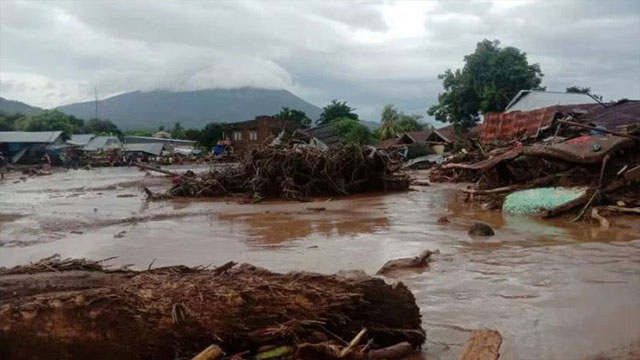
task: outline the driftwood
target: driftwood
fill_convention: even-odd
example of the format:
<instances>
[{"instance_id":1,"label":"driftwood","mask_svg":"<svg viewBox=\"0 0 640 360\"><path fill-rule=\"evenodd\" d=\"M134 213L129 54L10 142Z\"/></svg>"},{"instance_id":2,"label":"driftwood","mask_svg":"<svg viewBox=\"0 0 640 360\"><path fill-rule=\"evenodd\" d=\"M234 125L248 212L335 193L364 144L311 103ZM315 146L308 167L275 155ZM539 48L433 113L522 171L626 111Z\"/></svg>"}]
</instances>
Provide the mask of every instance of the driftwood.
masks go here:
<instances>
[{"instance_id":1,"label":"driftwood","mask_svg":"<svg viewBox=\"0 0 640 360\"><path fill-rule=\"evenodd\" d=\"M263 147L252 150L239 166L216 169L190 178L183 176L177 179L165 195L160 197L150 194L150 199L158 199L176 197L200 197L245 194L258 201L264 198L282 198L299 200L310 196L343 195L364 192L379 191L408 190L410 183L409 176L399 172L403 163L400 159L371 147L365 147L357 145L347 145L326 151L309 147L291 149L287 148Z\"/></svg>"},{"instance_id":2,"label":"driftwood","mask_svg":"<svg viewBox=\"0 0 640 360\"><path fill-rule=\"evenodd\" d=\"M94 262L51 259L32 265L0 270L0 353L4 359L159 359L190 358L213 344L228 354L243 352L255 355L263 345L296 346L303 343L312 344L329 339L336 344L338 353L347 345L345 339L354 338L363 328L367 329L354 344L349 352L360 353L364 342L370 351L406 342L414 349L425 341L425 334L421 327L420 313L412 294L403 284L389 285L382 280L364 275L353 277L307 273L278 274L246 264L238 267L222 266L212 271L178 266L138 272L123 270L106 271Z\"/></svg>"},{"instance_id":3,"label":"driftwood","mask_svg":"<svg viewBox=\"0 0 640 360\"><path fill-rule=\"evenodd\" d=\"M499 350L502 341L502 337L498 331L486 329L481 329L472 331L469 339L465 345L462 356L461 356L460 360L496 360L500 357Z\"/></svg>"},{"instance_id":4,"label":"driftwood","mask_svg":"<svg viewBox=\"0 0 640 360\"><path fill-rule=\"evenodd\" d=\"M595 130L617 136L624 137L636 140L640 140L640 137L628 134L617 132L602 128L588 125L571 121L559 119L558 122L562 124L579 127L591 130Z\"/></svg>"},{"instance_id":5,"label":"driftwood","mask_svg":"<svg viewBox=\"0 0 640 360\"><path fill-rule=\"evenodd\" d=\"M388 261L378 270L377 275L384 275L400 269L412 269L417 270L427 268L433 254L439 254L439 250L433 251L429 250L425 250L419 255L414 257L408 258L402 258L390 260Z\"/></svg>"}]
</instances>

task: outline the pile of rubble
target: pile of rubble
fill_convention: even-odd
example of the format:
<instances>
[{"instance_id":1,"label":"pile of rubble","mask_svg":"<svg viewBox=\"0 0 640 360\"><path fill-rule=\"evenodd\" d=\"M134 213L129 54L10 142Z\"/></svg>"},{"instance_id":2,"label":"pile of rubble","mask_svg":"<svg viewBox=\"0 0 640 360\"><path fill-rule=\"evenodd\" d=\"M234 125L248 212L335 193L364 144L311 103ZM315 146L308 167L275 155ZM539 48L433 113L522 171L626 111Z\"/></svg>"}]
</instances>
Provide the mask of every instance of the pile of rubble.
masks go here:
<instances>
[{"instance_id":1,"label":"pile of rubble","mask_svg":"<svg viewBox=\"0 0 640 360\"><path fill-rule=\"evenodd\" d=\"M0 351L4 359L26 359L49 358L56 359L103 358L134 359L188 359L199 353L194 359L261 359L276 358L301 359L401 359L425 343L425 333L421 326L421 316L413 295L401 282L391 285L360 272L348 272L329 275L301 272L278 274L246 264L238 266L231 262L211 270L178 266L137 271L122 269L110 270L103 267L101 262L72 259L63 260L55 256L30 265L0 270Z\"/></svg>"},{"instance_id":2,"label":"pile of rubble","mask_svg":"<svg viewBox=\"0 0 640 360\"><path fill-rule=\"evenodd\" d=\"M614 129L592 125L584 113L558 113L548 128L537 131L536 136L521 136L510 141L494 140L484 144L474 143L473 148L461 152L450 157L442 164L431 170L430 179L435 182L473 182L473 186L463 190L470 199L485 201L488 207L500 207L508 213L549 216L554 216L572 209L579 209L576 220L588 214L606 226L598 211L621 211L631 213L640 213L640 138L640 119Z\"/></svg>"},{"instance_id":3,"label":"pile of rubble","mask_svg":"<svg viewBox=\"0 0 640 360\"><path fill-rule=\"evenodd\" d=\"M410 183L409 176L400 172L402 164L400 159L371 147L360 146L354 144L325 150L314 147L281 147L267 146L253 149L238 166L215 167L212 171L199 175L189 172L184 175L179 175L174 178L174 184L165 194L154 194L146 190L151 199L160 199L178 197L187 197L233 195L243 194L248 195L256 202L266 198L280 198L300 200L312 196L330 196L379 191L408 190Z\"/></svg>"}]
</instances>

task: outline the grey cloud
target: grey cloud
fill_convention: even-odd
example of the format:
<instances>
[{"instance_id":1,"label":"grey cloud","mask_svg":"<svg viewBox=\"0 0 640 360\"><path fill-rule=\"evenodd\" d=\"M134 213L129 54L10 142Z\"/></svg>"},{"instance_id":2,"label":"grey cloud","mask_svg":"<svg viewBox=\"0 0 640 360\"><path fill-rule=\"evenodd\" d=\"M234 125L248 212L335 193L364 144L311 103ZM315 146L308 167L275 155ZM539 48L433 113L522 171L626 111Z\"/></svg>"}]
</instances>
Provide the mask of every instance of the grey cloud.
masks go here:
<instances>
[{"instance_id":1,"label":"grey cloud","mask_svg":"<svg viewBox=\"0 0 640 360\"><path fill-rule=\"evenodd\" d=\"M433 1L424 11L423 31L408 35L394 35L395 27L419 19L411 12L397 24L387 23L386 8L406 5L398 1L222 1L210 2L133 0L29 2L0 0L0 95L42 106L92 99L94 86L98 86L101 96L137 90L251 86L288 89L321 107L335 97L349 101L365 119L377 120L383 104L393 103L406 112L421 113L436 100L442 85L436 76L446 69L461 67L463 55L472 52L476 43L484 38L496 39L527 52L531 62L539 62L545 74L543 84L552 89L561 89L574 84L591 87L609 99L624 97L640 98L640 1L526 1L519 5L486 1Z\"/></svg>"}]
</instances>

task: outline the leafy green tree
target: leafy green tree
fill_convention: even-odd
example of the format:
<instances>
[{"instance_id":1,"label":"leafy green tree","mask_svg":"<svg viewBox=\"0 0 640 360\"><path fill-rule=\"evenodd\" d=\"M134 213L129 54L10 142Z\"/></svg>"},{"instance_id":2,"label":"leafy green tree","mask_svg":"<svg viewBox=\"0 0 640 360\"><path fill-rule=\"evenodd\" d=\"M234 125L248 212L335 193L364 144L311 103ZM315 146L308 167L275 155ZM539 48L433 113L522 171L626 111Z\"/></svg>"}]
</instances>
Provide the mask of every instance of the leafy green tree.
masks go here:
<instances>
[{"instance_id":1,"label":"leafy green tree","mask_svg":"<svg viewBox=\"0 0 640 360\"><path fill-rule=\"evenodd\" d=\"M153 133L152 131L146 130L135 130L133 131L129 131L125 132L125 135L135 136L152 137Z\"/></svg>"},{"instance_id":2,"label":"leafy green tree","mask_svg":"<svg viewBox=\"0 0 640 360\"><path fill-rule=\"evenodd\" d=\"M600 102L604 99L601 95L592 93L590 87L571 86L571 87L566 88L566 92L569 93L574 93L587 94L594 98L595 99Z\"/></svg>"},{"instance_id":3,"label":"leafy green tree","mask_svg":"<svg viewBox=\"0 0 640 360\"><path fill-rule=\"evenodd\" d=\"M397 121L396 121L398 132L402 132L419 131L423 130L429 126L419 121L423 118L421 115L409 114L400 113Z\"/></svg>"},{"instance_id":4,"label":"leafy green tree","mask_svg":"<svg viewBox=\"0 0 640 360\"><path fill-rule=\"evenodd\" d=\"M223 129L223 124L213 122L208 124L201 130L199 140L197 140L200 145L208 149L212 148L218 141L222 139Z\"/></svg>"},{"instance_id":5,"label":"leafy green tree","mask_svg":"<svg viewBox=\"0 0 640 360\"><path fill-rule=\"evenodd\" d=\"M25 131L62 131L68 135L83 132L84 126L84 121L73 116L65 114L57 110L47 110L39 114L23 118L15 125L17 129Z\"/></svg>"},{"instance_id":6,"label":"leafy green tree","mask_svg":"<svg viewBox=\"0 0 640 360\"><path fill-rule=\"evenodd\" d=\"M123 134L121 130L112 122L108 120L98 119L94 118L85 122L83 132L90 133L98 135L105 135L112 134L121 137Z\"/></svg>"},{"instance_id":7,"label":"leafy green tree","mask_svg":"<svg viewBox=\"0 0 640 360\"><path fill-rule=\"evenodd\" d=\"M158 131L165 131L165 129L164 125L160 125L158 128Z\"/></svg>"},{"instance_id":8,"label":"leafy green tree","mask_svg":"<svg viewBox=\"0 0 640 360\"><path fill-rule=\"evenodd\" d=\"M298 122L302 127L308 127L311 123L311 119L307 116L305 112L298 110L294 109L290 109L287 107L283 107L280 113L273 116L286 121Z\"/></svg>"},{"instance_id":9,"label":"leafy green tree","mask_svg":"<svg viewBox=\"0 0 640 360\"><path fill-rule=\"evenodd\" d=\"M343 143L372 144L374 141L374 137L369 128L362 124L359 120L347 117L333 119L330 124L339 135Z\"/></svg>"},{"instance_id":10,"label":"leafy green tree","mask_svg":"<svg viewBox=\"0 0 640 360\"><path fill-rule=\"evenodd\" d=\"M340 102L334 98L329 105L325 106L319 120L317 122L318 125L325 125L331 123L333 119L344 118L349 118L354 120L358 120L358 115L354 113L355 109L347 105L347 102Z\"/></svg>"},{"instance_id":11,"label":"leafy green tree","mask_svg":"<svg viewBox=\"0 0 640 360\"><path fill-rule=\"evenodd\" d=\"M174 139L184 139L185 135L185 131L181 124L181 122L176 122L174 125L174 126L170 133L171 133L171 137Z\"/></svg>"},{"instance_id":12,"label":"leafy green tree","mask_svg":"<svg viewBox=\"0 0 640 360\"><path fill-rule=\"evenodd\" d=\"M479 114L497 111L502 111L517 92L524 89L545 89L540 87L543 76L539 64L529 64L525 53L514 47L501 47L498 40L490 41L486 39L478 43L474 53L464 56L464 68L453 71L449 69L437 77L443 81L444 92L438 95L438 104L432 106L428 109L427 113L439 121L453 123L456 130L463 131L476 124L479 119Z\"/></svg>"},{"instance_id":13,"label":"leafy green tree","mask_svg":"<svg viewBox=\"0 0 640 360\"><path fill-rule=\"evenodd\" d=\"M198 129L187 129L186 131L185 129L185 134L184 139L199 142L200 140L200 138L202 134L202 131Z\"/></svg>"},{"instance_id":14,"label":"leafy green tree","mask_svg":"<svg viewBox=\"0 0 640 360\"><path fill-rule=\"evenodd\" d=\"M12 131L16 130L16 124L22 120L25 116L25 115L17 113L11 114L7 114L0 112L0 131Z\"/></svg>"}]
</instances>

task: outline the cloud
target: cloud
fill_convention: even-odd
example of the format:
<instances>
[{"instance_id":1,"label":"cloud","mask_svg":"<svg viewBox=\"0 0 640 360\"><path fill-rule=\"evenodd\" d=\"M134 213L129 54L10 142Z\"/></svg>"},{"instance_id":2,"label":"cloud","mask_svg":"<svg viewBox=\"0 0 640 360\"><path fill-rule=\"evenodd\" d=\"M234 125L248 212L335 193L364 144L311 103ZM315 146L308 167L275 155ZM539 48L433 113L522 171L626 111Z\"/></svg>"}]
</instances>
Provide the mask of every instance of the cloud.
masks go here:
<instances>
[{"instance_id":1,"label":"cloud","mask_svg":"<svg viewBox=\"0 0 640 360\"><path fill-rule=\"evenodd\" d=\"M543 82L549 89L560 90L572 85L589 86L607 99L640 98L640 48L636 44L640 31L640 3L635 1L483 1L320 1L314 2L245 0L225 2L195 2L138 0L34 2L3 0L0 7L0 96L47 107L93 98L95 85L101 97L133 90L171 89L187 90L217 87L227 88L245 86L287 89L320 106L334 98L349 101L365 119L377 120L383 104L392 103L405 111L421 113L436 100L442 85L436 76L448 68L461 67L464 54L472 52L477 42L485 38L496 39L527 52L531 62L539 62L545 74Z\"/></svg>"}]
</instances>

